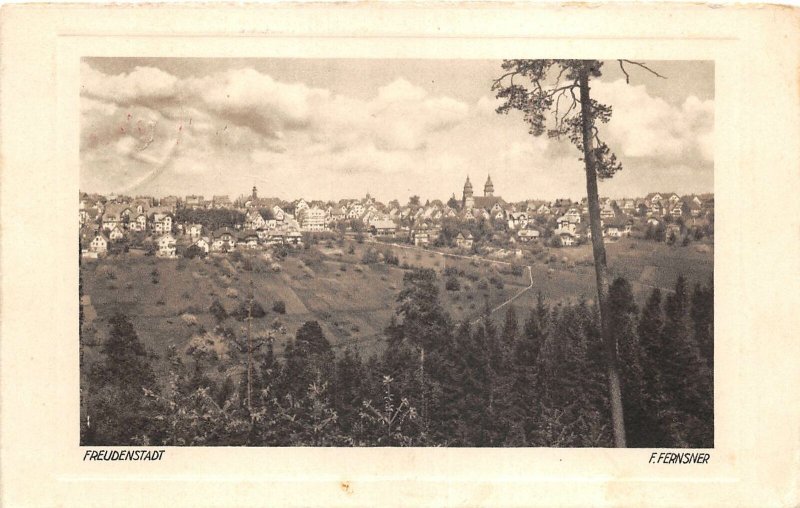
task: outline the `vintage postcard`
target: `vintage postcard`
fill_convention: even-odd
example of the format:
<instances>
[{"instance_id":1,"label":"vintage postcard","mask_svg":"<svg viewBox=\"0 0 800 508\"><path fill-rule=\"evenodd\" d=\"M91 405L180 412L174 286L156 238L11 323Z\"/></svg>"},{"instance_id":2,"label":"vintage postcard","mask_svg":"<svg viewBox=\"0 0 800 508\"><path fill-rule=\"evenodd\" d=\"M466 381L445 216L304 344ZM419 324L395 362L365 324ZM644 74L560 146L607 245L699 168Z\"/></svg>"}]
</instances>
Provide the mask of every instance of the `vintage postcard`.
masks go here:
<instances>
[{"instance_id":1,"label":"vintage postcard","mask_svg":"<svg viewBox=\"0 0 800 508\"><path fill-rule=\"evenodd\" d=\"M781 179L797 181L797 14L787 9L740 10L682 6L558 8L488 5L278 6L239 8L20 8L4 10L3 135L21 144L3 147L3 490L11 506L173 504L195 506L306 505L749 505L789 506L797 503L797 408L781 400L798 369L770 369L752 348L757 344L788 360L790 325L758 310L772 298L774 308L791 308L797 291L775 291L797 276L797 204L782 201ZM788 265L781 279L758 277L745 262L779 232L792 236L793 245L767 269ZM791 431L761 435L760 416L785 420ZM128 497L145 484L159 495L150 502ZM46 433L35 461L21 445L37 438ZM36 125L41 143L21 136L15 126ZM38 103L29 102L23 72L39 87ZM780 384L759 390L752 380L772 377ZM47 69L32 68L47 53ZM662 22L643 32L643 20Z\"/></svg>"}]
</instances>

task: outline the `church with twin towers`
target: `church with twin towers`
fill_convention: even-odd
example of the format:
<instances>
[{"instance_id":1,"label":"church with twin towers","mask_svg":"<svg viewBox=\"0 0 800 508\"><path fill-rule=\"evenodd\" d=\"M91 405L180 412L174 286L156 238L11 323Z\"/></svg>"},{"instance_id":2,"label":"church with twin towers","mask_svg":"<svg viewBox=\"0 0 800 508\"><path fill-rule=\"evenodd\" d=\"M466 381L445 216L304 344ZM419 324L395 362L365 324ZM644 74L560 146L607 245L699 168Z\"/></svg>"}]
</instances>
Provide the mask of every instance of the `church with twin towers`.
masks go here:
<instances>
[{"instance_id":1,"label":"church with twin towers","mask_svg":"<svg viewBox=\"0 0 800 508\"><path fill-rule=\"evenodd\" d=\"M487 179L484 188L483 196L474 196L472 184L468 175L464 185L462 199L462 209L467 210L478 208L488 209L498 203L504 204L503 199L494 195L494 187L490 175L487 175Z\"/></svg>"}]
</instances>

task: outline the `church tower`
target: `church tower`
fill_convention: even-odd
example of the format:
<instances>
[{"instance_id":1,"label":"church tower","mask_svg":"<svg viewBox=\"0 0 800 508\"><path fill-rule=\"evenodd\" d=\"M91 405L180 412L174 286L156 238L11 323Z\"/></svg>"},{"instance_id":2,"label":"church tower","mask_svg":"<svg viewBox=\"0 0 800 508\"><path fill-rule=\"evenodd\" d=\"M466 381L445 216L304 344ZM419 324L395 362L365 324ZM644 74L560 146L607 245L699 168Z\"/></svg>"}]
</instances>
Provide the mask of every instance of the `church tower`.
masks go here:
<instances>
[{"instance_id":1,"label":"church tower","mask_svg":"<svg viewBox=\"0 0 800 508\"><path fill-rule=\"evenodd\" d=\"M254 185L252 189L252 200L254 201L258 199L257 196L257 189L255 185Z\"/></svg>"},{"instance_id":2,"label":"church tower","mask_svg":"<svg viewBox=\"0 0 800 508\"><path fill-rule=\"evenodd\" d=\"M484 196L487 197L492 197L494 192L494 188L490 176L487 175L487 180L484 187Z\"/></svg>"},{"instance_id":3,"label":"church tower","mask_svg":"<svg viewBox=\"0 0 800 508\"><path fill-rule=\"evenodd\" d=\"M474 208L474 204L473 191L472 185L468 176L464 185L462 203L463 209L470 209Z\"/></svg>"}]
</instances>

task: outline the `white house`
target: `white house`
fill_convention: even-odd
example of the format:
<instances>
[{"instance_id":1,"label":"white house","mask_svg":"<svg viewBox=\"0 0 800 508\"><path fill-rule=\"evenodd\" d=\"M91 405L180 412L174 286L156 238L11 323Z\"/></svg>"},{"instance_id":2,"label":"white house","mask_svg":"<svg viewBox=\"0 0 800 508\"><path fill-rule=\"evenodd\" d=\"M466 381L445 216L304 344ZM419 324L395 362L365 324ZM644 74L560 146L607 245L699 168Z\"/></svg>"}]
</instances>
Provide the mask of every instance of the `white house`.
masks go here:
<instances>
[{"instance_id":1,"label":"white house","mask_svg":"<svg viewBox=\"0 0 800 508\"><path fill-rule=\"evenodd\" d=\"M233 231L226 227L224 227L214 232L213 236L212 236L210 248L214 251L230 251L235 249L236 239Z\"/></svg>"},{"instance_id":2,"label":"white house","mask_svg":"<svg viewBox=\"0 0 800 508\"><path fill-rule=\"evenodd\" d=\"M565 216L559 217L557 220L558 227L557 232L567 232L574 235L576 231L577 227L577 222L574 217L569 217Z\"/></svg>"},{"instance_id":3,"label":"white house","mask_svg":"<svg viewBox=\"0 0 800 508\"><path fill-rule=\"evenodd\" d=\"M106 213L103 214L102 221L102 225L103 229L110 230L116 226L121 223L118 216Z\"/></svg>"},{"instance_id":4,"label":"white house","mask_svg":"<svg viewBox=\"0 0 800 508\"><path fill-rule=\"evenodd\" d=\"M325 211L315 206L313 207L303 209L299 214L301 229L308 232L320 232L325 230Z\"/></svg>"},{"instance_id":5,"label":"white house","mask_svg":"<svg viewBox=\"0 0 800 508\"><path fill-rule=\"evenodd\" d=\"M143 213L139 213L134 219L130 221L128 225L130 230L135 231L146 231L147 227L147 216Z\"/></svg>"},{"instance_id":6,"label":"white house","mask_svg":"<svg viewBox=\"0 0 800 508\"><path fill-rule=\"evenodd\" d=\"M571 222L577 224L581 223L581 215L580 211L576 208L571 208L563 215Z\"/></svg>"},{"instance_id":7,"label":"white house","mask_svg":"<svg viewBox=\"0 0 800 508\"><path fill-rule=\"evenodd\" d=\"M210 245L209 240L207 237L201 237L192 245L194 245L201 249L203 252L208 253L210 249Z\"/></svg>"},{"instance_id":8,"label":"white house","mask_svg":"<svg viewBox=\"0 0 800 508\"><path fill-rule=\"evenodd\" d=\"M412 232L414 245L419 246L428 244L430 236L426 226L424 225L416 229Z\"/></svg>"},{"instance_id":9,"label":"white house","mask_svg":"<svg viewBox=\"0 0 800 508\"><path fill-rule=\"evenodd\" d=\"M295 202L294 210L295 208L295 213L296 215L300 213L301 211L309 208L309 206L302 198Z\"/></svg>"},{"instance_id":10,"label":"white house","mask_svg":"<svg viewBox=\"0 0 800 508\"><path fill-rule=\"evenodd\" d=\"M293 245L298 245L302 244L302 235L299 231L291 230L286 233L285 239L286 243Z\"/></svg>"},{"instance_id":11,"label":"white house","mask_svg":"<svg viewBox=\"0 0 800 508\"><path fill-rule=\"evenodd\" d=\"M540 235L540 231L533 229L525 229L518 231L517 236L520 242L526 242L534 241L538 239Z\"/></svg>"},{"instance_id":12,"label":"white house","mask_svg":"<svg viewBox=\"0 0 800 508\"><path fill-rule=\"evenodd\" d=\"M568 231L559 231L558 236L562 246L573 246L576 240L574 234Z\"/></svg>"},{"instance_id":13,"label":"white house","mask_svg":"<svg viewBox=\"0 0 800 508\"><path fill-rule=\"evenodd\" d=\"M176 241L174 236L170 233L166 233L157 239L157 247L158 249L156 254L158 257L171 258L176 257Z\"/></svg>"},{"instance_id":14,"label":"white house","mask_svg":"<svg viewBox=\"0 0 800 508\"><path fill-rule=\"evenodd\" d=\"M103 234L97 234L93 239L90 244L89 248L90 252L101 253L107 252L108 245L108 241Z\"/></svg>"},{"instance_id":15,"label":"white house","mask_svg":"<svg viewBox=\"0 0 800 508\"><path fill-rule=\"evenodd\" d=\"M455 239L455 242L458 247L464 249L471 249L473 246L474 238L470 231L466 233L468 234L464 235L459 232Z\"/></svg>"},{"instance_id":16,"label":"white house","mask_svg":"<svg viewBox=\"0 0 800 508\"><path fill-rule=\"evenodd\" d=\"M604 231L604 235L613 238L621 238L624 234L624 228L619 225L615 224L610 224L606 226Z\"/></svg>"},{"instance_id":17,"label":"white house","mask_svg":"<svg viewBox=\"0 0 800 508\"><path fill-rule=\"evenodd\" d=\"M393 221L389 220L374 220L370 222L370 230L374 235L379 236L395 236L396 230L396 225Z\"/></svg>"},{"instance_id":18,"label":"white house","mask_svg":"<svg viewBox=\"0 0 800 508\"><path fill-rule=\"evenodd\" d=\"M163 213L154 213L153 218L154 231L158 234L162 234L171 233L172 229L172 219L171 215Z\"/></svg>"},{"instance_id":19,"label":"white house","mask_svg":"<svg viewBox=\"0 0 800 508\"><path fill-rule=\"evenodd\" d=\"M117 242L123 239L125 235L121 227L119 226L115 226L111 231L109 234L109 237L112 242Z\"/></svg>"},{"instance_id":20,"label":"white house","mask_svg":"<svg viewBox=\"0 0 800 508\"><path fill-rule=\"evenodd\" d=\"M347 215L348 219L354 219L359 218L363 215L365 211L365 207L360 203L354 203L349 209Z\"/></svg>"},{"instance_id":21,"label":"white house","mask_svg":"<svg viewBox=\"0 0 800 508\"><path fill-rule=\"evenodd\" d=\"M201 224L193 224L188 227L188 228L187 232L190 237L194 239L200 237L202 233L203 228Z\"/></svg>"}]
</instances>

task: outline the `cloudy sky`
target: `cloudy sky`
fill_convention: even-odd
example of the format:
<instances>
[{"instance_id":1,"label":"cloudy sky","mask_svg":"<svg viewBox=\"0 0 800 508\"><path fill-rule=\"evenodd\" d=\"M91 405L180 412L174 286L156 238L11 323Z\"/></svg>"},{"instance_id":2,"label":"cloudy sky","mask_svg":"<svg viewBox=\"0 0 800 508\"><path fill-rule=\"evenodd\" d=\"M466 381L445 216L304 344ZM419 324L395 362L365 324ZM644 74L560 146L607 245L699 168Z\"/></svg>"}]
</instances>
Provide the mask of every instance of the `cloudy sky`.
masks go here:
<instances>
[{"instance_id":1,"label":"cloudy sky","mask_svg":"<svg viewBox=\"0 0 800 508\"><path fill-rule=\"evenodd\" d=\"M85 58L81 65L81 190L90 192L163 195L228 194L235 198L257 184L260 196L329 200L370 194L386 201L416 194L425 199L447 199L453 192L459 196L466 176L470 176L479 194L489 172L498 194L509 200L584 196L585 181L576 149L567 142L531 137L519 114L498 115L490 82L501 74L500 60L436 60ZM613 119L601 132L623 163L623 171L600 186L601 194L616 197L645 195L649 191L708 192L713 190L714 75L713 62L648 61L666 80L631 68L631 84L626 84L617 64L609 61L592 87L595 98L613 106Z\"/></svg>"}]
</instances>

